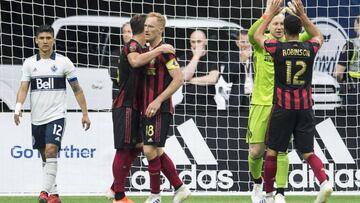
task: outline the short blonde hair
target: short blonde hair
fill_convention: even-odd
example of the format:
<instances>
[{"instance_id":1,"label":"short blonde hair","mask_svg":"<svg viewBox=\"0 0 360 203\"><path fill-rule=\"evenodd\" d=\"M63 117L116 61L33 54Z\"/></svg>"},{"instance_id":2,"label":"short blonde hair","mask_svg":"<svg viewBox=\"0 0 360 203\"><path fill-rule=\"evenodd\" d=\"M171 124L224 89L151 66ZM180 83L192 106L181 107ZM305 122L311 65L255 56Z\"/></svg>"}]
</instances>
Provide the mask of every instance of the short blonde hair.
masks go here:
<instances>
[{"instance_id":1,"label":"short blonde hair","mask_svg":"<svg viewBox=\"0 0 360 203\"><path fill-rule=\"evenodd\" d=\"M165 28L166 21L165 17L161 14L157 12L151 12L147 14L147 17L156 17L158 21L162 27L163 28Z\"/></svg>"}]
</instances>

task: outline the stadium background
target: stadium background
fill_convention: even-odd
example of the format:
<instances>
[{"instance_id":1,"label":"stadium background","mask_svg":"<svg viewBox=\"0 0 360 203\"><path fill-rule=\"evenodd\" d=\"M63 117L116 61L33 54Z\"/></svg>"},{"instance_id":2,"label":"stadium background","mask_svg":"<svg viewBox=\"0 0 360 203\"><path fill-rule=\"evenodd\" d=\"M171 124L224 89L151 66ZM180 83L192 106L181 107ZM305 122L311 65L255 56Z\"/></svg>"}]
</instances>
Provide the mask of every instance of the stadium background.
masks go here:
<instances>
[{"instance_id":1,"label":"stadium background","mask_svg":"<svg viewBox=\"0 0 360 203\"><path fill-rule=\"evenodd\" d=\"M0 51L1 63L21 64L24 58L31 56L35 52L33 37L35 29L34 25L45 23L52 24L55 19L79 15L130 16L137 13L146 13L152 11L157 11L172 17L211 17L239 24L246 29L262 14L263 3L261 0L247 1L220 1L216 0L202 1L187 1L183 0L175 1L97 1L58 1L44 1L1 1L1 47ZM205 174L202 180L195 181L195 190L200 191L249 191L250 185L247 163L247 146L244 139L246 128L248 112L246 108L230 108L226 110L200 111L186 114L180 110L176 111L173 128L170 133L174 133L192 164L178 166L180 171L185 170L191 171L193 166L196 166L195 178L203 171L210 171L210 175ZM358 191L360 186L360 174L359 169L360 163L359 114L339 108L339 109L315 111L318 124L330 117L355 162L353 163L335 163L331 149L325 145L319 135L315 136L328 162L327 168L331 163L334 167L334 178L339 170L348 170L345 174L337 177L341 182L350 183L341 186L335 184L336 191ZM360 12L358 0L339 1L335 0L318 1L306 0L307 12L310 18L321 17L331 18L339 23L344 29L350 38L355 36L352 27L355 16ZM196 159L175 126L182 124L192 118L217 161L217 165L206 165L198 164ZM228 170L232 172L234 184L230 188L219 187L218 183L227 183L217 178L220 171ZM289 185L290 190L297 191L312 191L313 187L308 185L295 188ZM135 164L134 173L139 170L147 170L140 160ZM304 169L302 164L292 164L292 169ZM194 178L190 175L184 178L190 185ZM301 182L302 177L293 177L297 182ZM140 191L134 187L130 187L130 191ZM144 178L138 178L138 183L144 182ZM7 111L6 107L2 105L2 111ZM198 184L202 181L206 187ZM69 134L71 129L66 129Z\"/></svg>"}]
</instances>

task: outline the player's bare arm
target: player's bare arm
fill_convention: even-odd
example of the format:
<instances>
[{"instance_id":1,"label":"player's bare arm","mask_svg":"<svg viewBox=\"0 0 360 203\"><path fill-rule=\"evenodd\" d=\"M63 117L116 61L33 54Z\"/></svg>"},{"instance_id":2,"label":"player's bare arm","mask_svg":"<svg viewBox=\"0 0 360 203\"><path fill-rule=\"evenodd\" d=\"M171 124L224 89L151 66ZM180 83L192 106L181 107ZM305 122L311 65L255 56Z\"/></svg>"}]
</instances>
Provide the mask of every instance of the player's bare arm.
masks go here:
<instances>
[{"instance_id":1,"label":"player's bare arm","mask_svg":"<svg viewBox=\"0 0 360 203\"><path fill-rule=\"evenodd\" d=\"M14 119L15 124L18 125L20 124L20 118L22 115L22 106L25 101L29 87L30 83L29 81L22 81L20 85L20 87L17 94L15 110Z\"/></svg>"},{"instance_id":2,"label":"player's bare arm","mask_svg":"<svg viewBox=\"0 0 360 203\"><path fill-rule=\"evenodd\" d=\"M294 6L296 10L296 14L301 20L305 28L313 38L311 39L317 40L320 45L321 46L323 42L324 41L323 36L320 31L310 20L307 16L303 5L301 1L302 0L293 0L292 3Z\"/></svg>"},{"instance_id":3,"label":"player's bare arm","mask_svg":"<svg viewBox=\"0 0 360 203\"><path fill-rule=\"evenodd\" d=\"M195 85L205 86L210 85L215 85L217 82L220 75L220 72L217 70L211 70L208 75L203 76L199 77L195 77L191 78L188 82Z\"/></svg>"},{"instance_id":4,"label":"player's bare arm","mask_svg":"<svg viewBox=\"0 0 360 203\"><path fill-rule=\"evenodd\" d=\"M271 21L277 14L281 12L282 8L281 6L283 2L283 0L273 0L271 3L270 7L267 12L268 15L255 32L254 34L254 38L259 47L264 48L264 42L266 39L266 37L264 35L265 31L267 27Z\"/></svg>"},{"instance_id":5,"label":"player's bare arm","mask_svg":"<svg viewBox=\"0 0 360 203\"><path fill-rule=\"evenodd\" d=\"M168 87L151 103L149 104L147 109L146 110L145 114L147 117L151 117L155 115L156 113L160 108L162 102L169 98L175 93L178 88L183 85L184 81L183 75L179 67L175 69L169 70L169 73L172 78L172 80Z\"/></svg>"},{"instance_id":6,"label":"player's bare arm","mask_svg":"<svg viewBox=\"0 0 360 203\"><path fill-rule=\"evenodd\" d=\"M130 64L132 68L139 68L147 64L153 59L157 56L163 53L170 53L174 54L175 52L175 50L173 46L168 44L164 44L148 52L140 54L136 52L130 53L127 57Z\"/></svg>"},{"instance_id":7,"label":"player's bare arm","mask_svg":"<svg viewBox=\"0 0 360 203\"><path fill-rule=\"evenodd\" d=\"M83 115L82 118L82 125L85 130L87 130L89 129L91 124L88 114L87 106L85 97L82 89L79 84L77 80L74 81L69 83L74 93L76 99L81 109Z\"/></svg>"}]
</instances>

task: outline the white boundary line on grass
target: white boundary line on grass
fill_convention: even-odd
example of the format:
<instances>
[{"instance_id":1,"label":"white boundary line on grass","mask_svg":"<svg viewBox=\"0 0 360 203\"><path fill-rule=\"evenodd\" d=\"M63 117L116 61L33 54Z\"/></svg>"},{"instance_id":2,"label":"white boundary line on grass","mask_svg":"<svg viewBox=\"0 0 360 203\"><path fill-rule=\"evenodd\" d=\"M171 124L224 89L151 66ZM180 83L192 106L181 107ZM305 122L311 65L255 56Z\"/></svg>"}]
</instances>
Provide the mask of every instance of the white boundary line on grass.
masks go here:
<instances>
[{"instance_id":1,"label":"white boundary line on grass","mask_svg":"<svg viewBox=\"0 0 360 203\"><path fill-rule=\"evenodd\" d=\"M190 195L195 196L250 196L252 192L194 192ZM359 191L335 191L332 196L359 196L360 198L360 194ZM307 192L288 192L287 191L286 196L316 196L318 191L314 191L310 192L311 191ZM60 193L61 196L104 196L105 199L105 193L91 193L69 194L62 194ZM38 196L38 193L0 193L0 196ZM127 196L147 196L151 193L147 192L126 192ZM174 192L162 192L161 195L164 196L172 196Z\"/></svg>"}]
</instances>

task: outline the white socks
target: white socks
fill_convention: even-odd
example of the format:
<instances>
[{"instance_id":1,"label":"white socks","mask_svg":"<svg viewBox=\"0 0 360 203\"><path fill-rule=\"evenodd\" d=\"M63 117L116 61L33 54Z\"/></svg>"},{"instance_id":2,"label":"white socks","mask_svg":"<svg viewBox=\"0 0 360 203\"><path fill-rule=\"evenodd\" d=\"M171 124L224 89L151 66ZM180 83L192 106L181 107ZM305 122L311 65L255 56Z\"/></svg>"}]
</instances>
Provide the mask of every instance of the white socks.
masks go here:
<instances>
[{"instance_id":1,"label":"white socks","mask_svg":"<svg viewBox=\"0 0 360 203\"><path fill-rule=\"evenodd\" d=\"M46 163L43 162L43 187L42 185L43 191L54 194L58 194L57 191L56 179L57 171L57 158L47 158L46 161Z\"/></svg>"}]
</instances>

